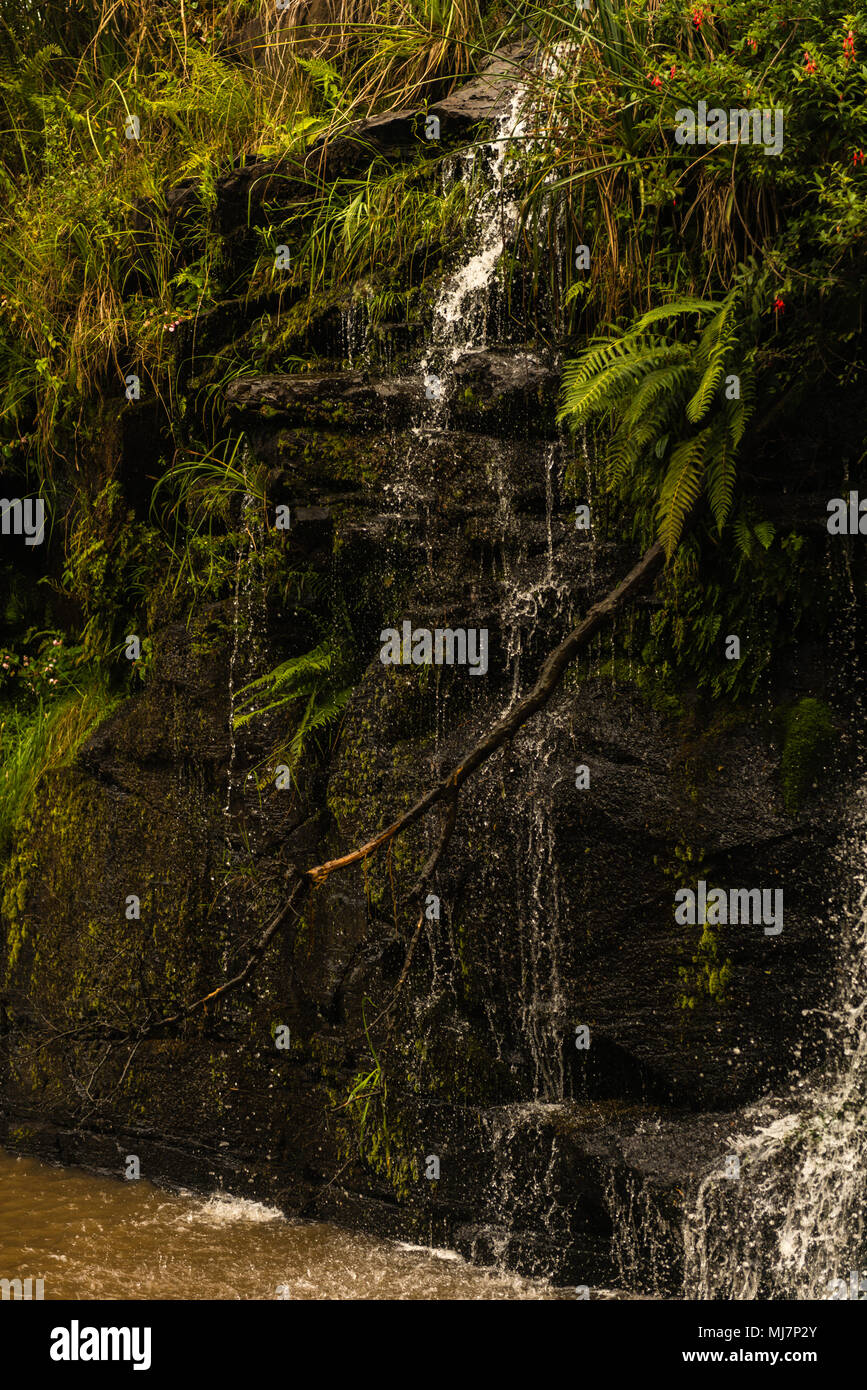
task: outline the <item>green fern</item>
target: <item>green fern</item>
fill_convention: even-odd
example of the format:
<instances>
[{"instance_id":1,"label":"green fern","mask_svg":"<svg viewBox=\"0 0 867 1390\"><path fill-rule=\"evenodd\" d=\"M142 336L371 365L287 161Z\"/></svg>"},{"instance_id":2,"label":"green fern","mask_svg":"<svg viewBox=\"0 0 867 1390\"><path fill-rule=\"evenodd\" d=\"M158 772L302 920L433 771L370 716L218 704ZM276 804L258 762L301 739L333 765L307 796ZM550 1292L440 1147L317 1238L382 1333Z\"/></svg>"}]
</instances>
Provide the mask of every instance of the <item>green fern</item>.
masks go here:
<instances>
[{"instance_id":1,"label":"green fern","mask_svg":"<svg viewBox=\"0 0 867 1390\"><path fill-rule=\"evenodd\" d=\"M304 704L291 735L270 752L268 762L284 762L293 776L311 741L321 745L325 734L341 718L352 691L352 685L343 685L340 680L345 668L344 653L334 641L326 641L301 656L288 659L269 672L246 685L238 693L233 722L234 729L238 730L269 713Z\"/></svg>"},{"instance_id":2,"label":"green fern","mask_svg":"<svg viewBox=\"0 0 867 1390\"><path fill-rule=\"evenodd\" d=\"M597 418L611 430L605 460L607 485L626 499L642 494L648 481L655 488L657 533L670 559L677 547L687 518L705 492L716 529L721 534L732 512L737 482L737 455L754 405L750 371L755 349L745 347L742 291L737 287L720 302L688 298L655 308L638 319L631 328L594 340L582 356L564 365L559 420L577 428ZM651 331L666 323L666 333Z\"/></svg>"},{"instance_id":3,"label":"green fern","mask_svg":"<svg viewBox=\"0 0 867 1390\"><path fill-rule=\"evenodd\" d=\"M706 472L706 492L717 529L721 533L731 511L736 481L735 451L725 427L720 428L718 424L713 429L713 443Z\"/></svg>"},{"instance_id":4,"label":"green fern","mask_svg":"<svg viewBox=\"0 0 867 1390\"><path fill-rule=\"evenodd\" d=\"M234 726L237 730L250 723L253 719L316 691L324 675L331 671L335 661L335 649L324 643L301 656L287 660L265 675L249 683L239 691ZM263 699L269 702L262 704Z\"/></svg>"}]
</instances>

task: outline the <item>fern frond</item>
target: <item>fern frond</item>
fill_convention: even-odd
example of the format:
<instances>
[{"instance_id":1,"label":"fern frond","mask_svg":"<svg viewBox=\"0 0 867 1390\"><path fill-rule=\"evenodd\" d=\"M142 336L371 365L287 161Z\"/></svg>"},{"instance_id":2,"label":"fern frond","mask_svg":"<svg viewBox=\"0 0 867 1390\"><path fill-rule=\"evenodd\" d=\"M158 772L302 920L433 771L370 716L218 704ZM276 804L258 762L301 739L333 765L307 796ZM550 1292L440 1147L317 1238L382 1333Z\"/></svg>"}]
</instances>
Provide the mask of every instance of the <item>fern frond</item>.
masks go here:
<instances>
[{"instance_id":1,"label":"fern frond","mask_svg":"<svg viewBox=\"0 0 867 1390\"><path fill-rule=\"evenodd\" d=\"M323 733L341 717L353 692L353 687L347 687L333 693L327 698L317 703L315 693L311 695L301 720L288 743L276 751L275 758L285 757L288 767L293 771L301 759L308 743L311 738L318 741Z\"/></svg>"},{"instance_id":2,"label":"fern frond","mask_svg":"<svg viewBox=\"0 0 867 1390\"><path fill-rule=\"evenodd\" d=\"M736 448L740 445L748 423L755 410L755 403L751 383L748 378L742 377L741 386L741 398L737 401L731 403L727 415L728 428L733 447Z\"/></svg>"},{"instance_id":3,"label":"fern frond","mask_svg":"<svg viewBox=\"0 0 867 1390\"><path fill-rule=\"evenodd\" d=\"M730 295L702 335L695 356L695 364L703 373L698 387L687 407L687 416L691 423L697 423L704 418L725 372L726 362L736 346L736 336L733 318L733 299Z\"/></svg>"},{"instance_id":4,"label":"fern frond","mask_svg":"<svg viewBox=\"0 0 867 1390\"><path fill-rule=\"evenodd\" d=\"M270 672L247 684L238 691L235 706L234 727L239 730L256 718L276 708L315 693L336 660L336 649L331 645L323 643L309 652L281 663ZM263 705L259 702L264 699L269 702Z\"/></svg>"},{"instance_id":5,"label":"fern frond","mask_svg":"<svg viewBox=\"0 0 867 1390\"><path fill-rule=\"evenodd\" d=\"M574 427L600 415L611 423L605 466L607 484L640 509L655 501L657 531L669 559L676 551L688 513L696 506L704 484L715 525L721 533L731 515L736 483L736 455L753 407L749 370L755 358L755 349L739 351L741 288L734 289L721 301L684 299L650 310L628 330L595 340L580 357L564 365L558 420ZM654 325L692 314L699 320L688 337L653 332ZM731 361L740 363L741 394L737 402L722 398L721 385ZM740 529L741 546L752 546L755 536Z\"/></svg>"},{"instance_id":6,"label":"fern frond","mask_svg":"<svg viewBox=\"0 0 867 1390\"><path fill-rule=\"evenodd\" d=\"M702 363L708 362L725 333L726 328L730 320L731 307L729 301L725 300L703 330L699 338L696 350L696 359Z\"/></svg>"},{"instance_id":7,"label":"fern frond","mask_svg":"<svg viewBox=\"0 0 867 1390\"><path fill-rule=\"evenodd\" d=\"M575 424L584 423L592 416L612 410L640 377L665 360L670 351L670 345L662 344L651 348L642 346L641 350L619 356L607 364L605 368L586 379L564 370L561 398L562 402L557 418L561 422L568 420Z\"/></svg>"},{"instance_id":8,"label":"fern frond","mask_svg":"<svg viewBox=\"0 0 867 1390\"><path fill-rule=\"evenodd\" d=\"M636 430L630 431L619 430L609 446L605 459L606 479L610 486L619 486L629 472L637 463L644 449L656 438L658 431L655 422L649 422Z\"/></svg>"},{"instance_id":9,"label":"fern frond","mask_svg":"<svg viewBox=\"0 0 867 1390\"><path fill-rule=\"evenodd\" d=\"M685 299L654 308L647 313L639 320L631 331L636 334L642 334L651 325L665 319L674 317L681 314L702 314L713 310L718 307L716 302L696 299Z\"/></svg>"},{"instance_id":10,"label":"fern frond","mask_svg":"<svg viewBox=\"0 0 867 1390\"><path fill-rule=\"evenodd\" d=\"M705 416L712 402L715 393L725 372L725 362L723 356L719 355L714 357L707 366L696 390L686 407L686 414L689 421L694 424L699 423Z\"/></svg>"},{"instance_id":11,"label":"fern frond","mask_svg":"<svg viewBox=\"0 0 867 1390\"><path fill-rule=\"evenodd\" d=\"M655 370L647 373L643 382L633 396L624 415L624 423L628 425L637 422L644 412L652 407L660 395L664 394L671 398L679 395L691 374L691 368L686 363L691 355L688 348L684 347L679 350L673 350L674 360Z\"/></svg>"},{"instance_id":12,"label":"fern frond","mask_svg":"<svg viewBox=\"0 0 867 1390\"><path fill-rule=\"evenodd\" d=\"M725 422L713 427L709 450L709 459L706 472L706 486L709 504L719 533L721 533L731 510L736 479L735 452L728 435Z\"/></svg>"},{"instance_id":13,"label":"fern frond","mask_svg":"<svg viewBox=\"0 0 867 1390\"><path fill-rule=\"evenodd\" d=\"M740 515L735 520L732 527L735 543L738 550L746 559L752 558L753 538L751 528Z\"/></svg>"},{"instance_id":14,"label":"fern frond","mask_svg":"<svg viewBox=\"0 0 867 1390\"><path fill-rule=\"evenodd\" d=\"M661 489L657 511L658 523L658 536L664 547L667 558L671 558L678 544L686 518L698 501L706 462L705 455L711 429L707 426L700 434L678 446L674 451Z\"/></svg>"},{"instance_id":15,"label":"fern frond","mask_svg":"<svg viewBox=\"0 0 867 1390\"><path fill-rule=\"evenodd\" d=\"M612 337L594 338L581 356L565 363L563 369L563 388L569 390L581 383L593 378L617 361L626 357L637 358L644 349L667 347L666 340L658 335L642 335L638 337L632 332Z\"/></svg>"}]
</instances>

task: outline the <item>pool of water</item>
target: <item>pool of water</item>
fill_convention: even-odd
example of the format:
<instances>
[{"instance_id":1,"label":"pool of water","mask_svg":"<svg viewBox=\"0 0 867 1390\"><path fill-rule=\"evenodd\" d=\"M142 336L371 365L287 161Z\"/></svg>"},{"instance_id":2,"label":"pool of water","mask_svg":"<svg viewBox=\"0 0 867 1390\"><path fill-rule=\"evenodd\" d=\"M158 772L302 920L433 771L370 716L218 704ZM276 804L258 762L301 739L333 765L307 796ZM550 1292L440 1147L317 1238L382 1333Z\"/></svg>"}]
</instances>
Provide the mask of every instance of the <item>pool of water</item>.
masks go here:
<instances>
[{"instance_id":1,"label":"pool of water","mask_svg":"<svg viewBox=\"0 0 867 1390\"><path fill-rule=\"evenodd\" d=\"M384 1241L322 1223L293 1221L267 1205L218 1193L209 1196L161 1191L144 1180L127 1182L0 1153L0 1278L44 1278L44 1299L454 1299L574 1299L574 1291L470 1265L455 1253Z\"/></svg>"}]
</instances>

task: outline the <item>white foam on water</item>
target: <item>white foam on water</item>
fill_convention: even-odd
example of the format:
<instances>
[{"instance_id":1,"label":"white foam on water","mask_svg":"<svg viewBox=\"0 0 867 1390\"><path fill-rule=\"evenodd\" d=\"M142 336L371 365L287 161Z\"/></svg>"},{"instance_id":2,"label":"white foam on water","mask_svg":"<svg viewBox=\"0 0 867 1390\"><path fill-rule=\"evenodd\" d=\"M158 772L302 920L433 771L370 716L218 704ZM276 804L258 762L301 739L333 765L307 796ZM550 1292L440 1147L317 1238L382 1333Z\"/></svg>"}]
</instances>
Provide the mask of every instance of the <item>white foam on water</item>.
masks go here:
<instances>
[{"instance_id":1,"label":"white foam on water","mask_svg":"<svg viewBox=\"0 0 867 1390\"><path fill-rule=\"evenodd\" d=\"M740 1178L725 1178L723 1165L704 1179L685 1224L686 1266L685 1296L696 1298L782 1298L829 1299L835 1278L848 1281L850 1272L866 1266L865 1215L867 1208L867 784L859 790L841 856L852 873L858 895L857 907L840 924L842 936L836 995L828 1014L827 1037L831 1062L820 1073L799 1079L787 1097L771 1097L747 1111L744 1131L727 1146L740 1161ZM816 931L828 931L830 923L816 922Z\"/></svg>"},{"instance_id":2,"label":"white foam on water","mask_svg":"<svg viewBox=\"0 0 867 1390\"><path fill-rule=\"evenodd\" d=\"M215 1193L200 1202L191 1210L185 1213L183 1219L190 1223L203 1221L213 1225L229 1225L235 1223L260 1224L287 1219L279 1209L253 1200L232 1196L222 1193Z\"/></svg>"},{"instance_id":3,"label":"white foam on water","mask_svg":"<svg viewBox=\"0 0 867 1390\"><path fill-rule=\"evenodd\" d=\"M440 1260L462 1262L462 1258L458 1252L451 1250L413 1244L397 1241L396 1248L402 1252L423 1254Z\"/></svg>"}]
</instances>

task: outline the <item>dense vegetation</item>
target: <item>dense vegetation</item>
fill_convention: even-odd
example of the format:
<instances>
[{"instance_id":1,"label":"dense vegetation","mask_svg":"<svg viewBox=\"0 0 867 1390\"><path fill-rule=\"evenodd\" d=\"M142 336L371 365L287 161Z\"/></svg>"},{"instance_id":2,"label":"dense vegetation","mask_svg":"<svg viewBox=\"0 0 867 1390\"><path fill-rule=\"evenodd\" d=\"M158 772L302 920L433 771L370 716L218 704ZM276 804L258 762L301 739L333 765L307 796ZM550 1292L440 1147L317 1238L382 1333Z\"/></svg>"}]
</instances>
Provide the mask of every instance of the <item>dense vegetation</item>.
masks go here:
<instances>
[{"instance_id":1,"label":"dense vegetation","mask_svg":"<svg viewBox=\"0 0 867 1390\"><path fill-rule=\"evenodd\" d=\"M0 238L0 446L3 496L44 495L51 539L0 567L6 634L0 659L4 777L0 834L6 840L43 767L60 764L131 683L147 677L151 634L170 616L184 616L198 599L230 596L244 523L240 499L254 498L267 528L267 480L221 415L222 391L245 372L301 371L340 356L321 329L334 311L354 308L385 335L402 323L410 347L423 341L433 284L462 244L473 182L440 180L444 151L433 144L397 166L382 159L321 186L303 161L315 138L335 138L366 114L436 101L505 45L530 38L546 56L526 71L533 120L511 153L508 177L521 196L521 233L502 267L502 291L514 324L530 323L566 357L561 420L598 430L611 533L647 544L658 531L670 556L660 607L639 638L646 678L658 698L675 699L687 683L704 695L749 696L809 615L817 581L806 529L777 523L772 500L784 487L810 497L857 465L863 429L863 318L867 224L867 36L862 19L830 0L774 0L771 4L596 1L591 5L425 0L341 0L308 16L308 6L240 3L48 3L0 3L0 169L4 191ZM264 684L272 702L297 701L301 731L331 728L359 664L350 626L331 595L331 606L311 605L309 658L285 662ZM779 156L754 145L679 146L674 138L678 109L709 106L783 108L785 136ZM218 225L218 185L227 171L279 159L293 178L240 247ZM117 477L118 443L130 377L159 408L163 445L158 473L132 482ZM839 408L850 412L843 458L800 456L793 470L786 433ZM707 659L721 632L735 631L748 612L761 636L747 659L727 669ZM245 305L241 332L209 356L206 326L224 305ZM307 596L310 577L267 557L263 569L285 591ZM121 658L127 632L143 635L142 659L133 665ZM288 269L275 274L276 247L288 247ZM735 375L741 392L727 398L722 386Z\"/></svg>"}]
</instances>

